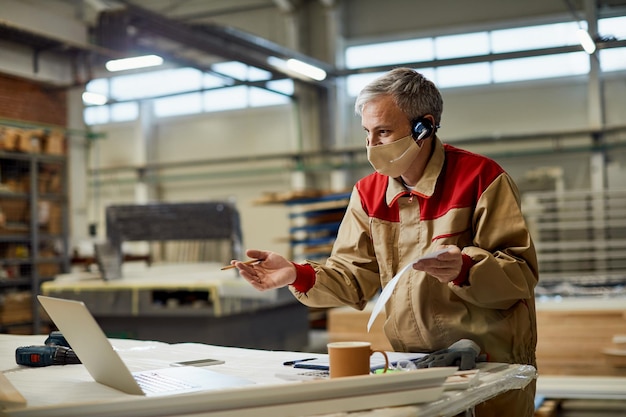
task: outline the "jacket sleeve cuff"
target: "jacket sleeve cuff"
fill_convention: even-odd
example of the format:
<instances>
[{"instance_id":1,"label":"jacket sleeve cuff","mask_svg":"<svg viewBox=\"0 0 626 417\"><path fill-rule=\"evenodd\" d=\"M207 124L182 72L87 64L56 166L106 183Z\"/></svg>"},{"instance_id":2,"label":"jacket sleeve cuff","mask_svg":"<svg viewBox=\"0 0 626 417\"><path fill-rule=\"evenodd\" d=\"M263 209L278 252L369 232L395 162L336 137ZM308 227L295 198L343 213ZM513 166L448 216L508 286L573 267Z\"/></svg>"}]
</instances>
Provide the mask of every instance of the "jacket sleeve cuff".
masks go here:
<instances>
[{"instance_id":1,"label":"jacket sleeve cuff","mask_svg":"<svg viewBox=\"0 0 626 417\"><path fill-rule=\"evenodd\" d=\"M461 270L458 276L452 282L454 285L459 286L469 285L469 272L470 268L475 264L471 257L465 254L462 254L462 265Z\"/></svg>"},{"instance_id":2,"label":"jacket sleeve cuff","mask_svg":"<svg viewBox=\"0 0 626 417\"><path fill-rule=\"evenodd\" d=\"M316 275L315 271L311 265L307 264L300 264L292 263L296 270L296 277L295 281L291 284L295 290L302 293L306 293L312 288L315 283L316 279Z\"/></svg>"}]
</instances>

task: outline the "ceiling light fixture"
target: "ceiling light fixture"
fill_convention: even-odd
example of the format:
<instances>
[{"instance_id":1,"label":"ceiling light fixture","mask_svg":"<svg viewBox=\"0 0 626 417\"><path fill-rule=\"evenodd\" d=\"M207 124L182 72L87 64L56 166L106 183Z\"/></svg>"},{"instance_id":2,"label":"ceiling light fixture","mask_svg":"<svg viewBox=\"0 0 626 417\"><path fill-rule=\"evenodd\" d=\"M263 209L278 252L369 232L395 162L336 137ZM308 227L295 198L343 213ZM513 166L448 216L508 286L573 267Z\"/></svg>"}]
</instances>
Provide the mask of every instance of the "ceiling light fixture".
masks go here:
<instances>
[{"instance_id":1,"label":"ceiling light fixture","mask_svg":"<svg viewBox=\"0 0 626 417\"><path fill-rule=\"evenodd\" d=\"M286 60L287 68L293 71L301 74L317 81L321 81L325 79L327 75L326 71L320 68L315 66L293 58Z\"/></svg>"},{"instance_id":2,"label":"ceiling light fixture","mask_svg":"<svg viewBox=\"0 0 626 417\"><path fill-rule=\"evenodd\" d=\"M145 55L147 56L142 56L112 60L106 62L105 66L107 70L112 72L143 68L149 67L156 66L163 64L163 60L160 56L154 55Z\"/></svg>"},{"instance_id":3,"label":"ceiling light fixture","mask_svg":"<svg viewBox=\"0 0 626 417\"><path fill-rule=\"evenodd\" d=\"M103 105L107 103L108 99L105 95L100 94L91 92L83 92L82 97L83 103L89 105Z\"/></svg>"},{"instance_id":4,"label":"ceiling light fixture","mask_svg":"<svg viewBox=\"0 0 626 417\"><path fill-rule=\"evenodd\" d=\"M288 75L307 80L312 79L317 81L321 81L325 79L327 75L326 71L318 67L293 58L285 60L275 57L269 57L267 61L271 65Z\"/></svg>"},{"instance_id":5,"label":"ceiling light fixture","mask_svg":"<svg viewBox=\"0 0 626 417\"><path fill-rule=\"evenodd\" d=\"M586 22L580 17L576 8L572 1L573 0L565 0L566 4L573 16L578 25L579 29L577 32L578 39L580 44L584 50L588 55L592 55L596 50L596 45L588 30L583 27L584 22L586 27Z\"/></svg>"},{"instance_id":6,"label":"ceiling light fixture","mask_svg":"<svg viewBox=\"0 0 626 417\"><path fill-rule=\"evenodd\" d=\"M585 52L590 55L594 53L596 49L596 45L594 41L591 37L588 31L582 28L580 28L577 33L578 35L579 41Z\"/></svg>"}]
</instances>

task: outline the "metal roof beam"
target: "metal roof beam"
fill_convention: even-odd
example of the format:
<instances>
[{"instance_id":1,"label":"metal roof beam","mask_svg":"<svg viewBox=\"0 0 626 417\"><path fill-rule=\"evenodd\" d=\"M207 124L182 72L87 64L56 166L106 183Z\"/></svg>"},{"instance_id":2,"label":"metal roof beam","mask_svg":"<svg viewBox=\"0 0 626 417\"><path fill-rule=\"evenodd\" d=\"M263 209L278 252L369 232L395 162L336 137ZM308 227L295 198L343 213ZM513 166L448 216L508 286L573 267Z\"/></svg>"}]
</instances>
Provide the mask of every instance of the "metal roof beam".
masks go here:
<instances>
[{"instance_id":1,"label":"metal roof beam","mask_svg":"<svg viewBox=\"0 0 626 417\"><path fill-rule=\"evenodd\" d=\"M286 74L267 62L268 57L276 57L282 59L294 58L323 69L331 76L335 74L334 67L326 63L260 38L236 29L214 25L201 26L201 28L188 26L127 2L123 0L129 23L141 34L149 33L154 36L164 38L215 56L244 63L268 71L278 78L282 77ZM324 84L311 79L310 83L316 85Z\"/></svg>"}]
</instances>

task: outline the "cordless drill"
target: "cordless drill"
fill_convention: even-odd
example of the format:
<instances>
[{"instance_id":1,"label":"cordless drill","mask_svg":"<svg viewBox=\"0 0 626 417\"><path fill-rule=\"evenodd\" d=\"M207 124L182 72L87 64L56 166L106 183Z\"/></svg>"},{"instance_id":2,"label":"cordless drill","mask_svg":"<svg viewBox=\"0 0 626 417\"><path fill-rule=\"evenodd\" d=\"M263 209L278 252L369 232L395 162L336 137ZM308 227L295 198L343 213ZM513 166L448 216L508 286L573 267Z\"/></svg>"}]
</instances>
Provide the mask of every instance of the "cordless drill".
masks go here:
<instances>
[{"instance_id":1,"label":"cordless drill","mask_svg":"<svg viewBox=\"0 0 626 417\"><path fill-rule=\"evenodd\" d=\"M81 363L80 361L61 332L57 331L52 331L45 341L45 346L25 346L16 348L16 364L34 367L41 367L53 365L78 364Z\"/></svg>"}]
</instances>

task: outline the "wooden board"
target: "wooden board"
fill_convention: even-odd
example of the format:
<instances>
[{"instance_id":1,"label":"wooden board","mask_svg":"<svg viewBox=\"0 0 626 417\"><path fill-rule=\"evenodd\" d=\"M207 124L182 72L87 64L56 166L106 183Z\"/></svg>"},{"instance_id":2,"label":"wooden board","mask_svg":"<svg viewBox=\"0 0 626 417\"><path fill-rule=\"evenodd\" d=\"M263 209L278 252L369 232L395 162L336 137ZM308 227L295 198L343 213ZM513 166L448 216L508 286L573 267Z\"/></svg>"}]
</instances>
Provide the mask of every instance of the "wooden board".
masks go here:
<instances>
[{"instance_id":1,"label":"wooden board","mask_svg":"<svg viewBox=\"0 0 626 417\"><path fill-rule=\"evenodd\" d=\"M537 358L539 373L545 375L578 375L582 376L593 375L626 376L626 368L614 366L603 352L613 346L614 335L626 333L626 308L623 310L563 310L537 311L538 333Z\"/></svg>"},{"instance_id":2,"label":"wooden board","mask_svg":"<svg viewBox=\"0 0 626 417\"><path fill-rule=\"evenodd\" d=\"M367 341L372 343L372 348L378 350L393 351L391 345L385 335L383 329L385 318L384 313L379 314L373 324L369 334L367 331L367 324L372 309L361 311L346 307L330 309L327 314L327 326L329 341L333 342L338 341Z\"/></svg>"},{"instance_id":3,"label":"wooden board","mask_svg":"<svg viewBox=\"0 0 626 417\"><path fill-rule=\"evenodd\" d=\"M4 373L0 372L0 407L12 405L12 406L19 405L25 405L27 402L25 398L22 395L6 377Z\"/></svg>"}]
</instances>

